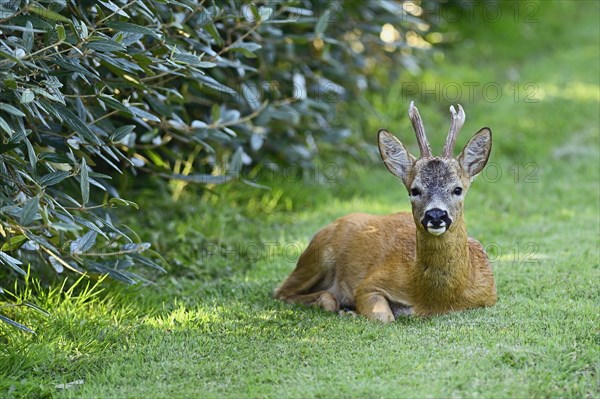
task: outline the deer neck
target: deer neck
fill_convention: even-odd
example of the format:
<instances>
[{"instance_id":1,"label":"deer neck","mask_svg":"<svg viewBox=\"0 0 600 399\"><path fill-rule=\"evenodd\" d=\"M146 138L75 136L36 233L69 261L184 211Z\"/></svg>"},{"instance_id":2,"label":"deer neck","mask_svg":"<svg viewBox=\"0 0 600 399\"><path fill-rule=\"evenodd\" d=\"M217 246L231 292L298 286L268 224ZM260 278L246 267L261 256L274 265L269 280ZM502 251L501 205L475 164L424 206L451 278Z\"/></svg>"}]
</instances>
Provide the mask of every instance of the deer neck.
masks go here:
<instances>
[{"instance_id":1,"label":"deer neck","mask_svg":"<svg viewBox=\"0 0 600 399\"><path fill-rule=\"evenodd\" d=\"M470 264L466 226L462 218L455 221L454 228L439 236L433 236L417 228L416 247L416 259L414 279L418 280L418 285L426 291L434 290L443 291L461 290L468 282L470 270Z\"/></svg>"}]
</instances>

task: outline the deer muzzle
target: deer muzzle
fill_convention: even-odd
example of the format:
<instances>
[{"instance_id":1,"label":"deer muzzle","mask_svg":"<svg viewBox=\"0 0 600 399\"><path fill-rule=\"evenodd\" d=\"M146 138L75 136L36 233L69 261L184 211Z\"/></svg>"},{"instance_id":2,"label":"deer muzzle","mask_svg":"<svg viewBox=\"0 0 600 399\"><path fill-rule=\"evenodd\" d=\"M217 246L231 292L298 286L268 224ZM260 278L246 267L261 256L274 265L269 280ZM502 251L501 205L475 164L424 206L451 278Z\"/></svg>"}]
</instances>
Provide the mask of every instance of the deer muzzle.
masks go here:
<instances>
[{"instance_id":1,"label":"deer muzzle","mask_svg":"<svg viewBox=\"0 0 600 399\"><path fill-rule=\"evenodd\" d=\"M426 231L433 235L437 236L442 234L446 232L452 222L449 216L447 211L437 208L433 208L426 211L424 217L421 222Z\"/></svg>"}]
</instances>

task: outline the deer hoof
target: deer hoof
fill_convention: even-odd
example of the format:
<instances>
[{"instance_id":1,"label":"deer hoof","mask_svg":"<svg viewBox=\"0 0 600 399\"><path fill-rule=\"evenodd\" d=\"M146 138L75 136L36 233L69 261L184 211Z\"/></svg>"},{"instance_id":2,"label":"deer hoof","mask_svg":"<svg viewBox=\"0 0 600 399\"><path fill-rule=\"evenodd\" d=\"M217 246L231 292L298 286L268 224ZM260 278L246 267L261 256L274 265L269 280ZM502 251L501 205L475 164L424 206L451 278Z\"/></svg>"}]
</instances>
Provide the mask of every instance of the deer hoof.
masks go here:
<instances>
[{"instance_id":1,"label":"deer hoof","mask_svg":"<svg viewBox=\"0 0 600 399\"><path fill-rule=\"evenodd\" d=\"M396 320L391 312L377 312L372 314L369 318L373 320L379 321L383 323L388 323L393 322Z\"/></svg>"},{"instance_id":2,"label":"deer hoof","mask_svg":"<svg viewBox=\"0 0 600 399\"><path fill-rule=\"evenodd\" d=\"M327 292L325 292L318 299L316 304L322 308L327 311L333 312L337 312L339 309L339 304L337 300L334 296Z\"/></svg>"},{"instance_id":3,"label":"deer hoof","mask_svg":"<svg viewBox=\"0 0 600 399\"><path fill-rule=\"evenodd\" d=\"M356 312L356 311L348 309L342 309L338 311L338 314L341 316L349 317L348 316L352 317L356 317L360 315Z\"/></svg>"}]
</instances>

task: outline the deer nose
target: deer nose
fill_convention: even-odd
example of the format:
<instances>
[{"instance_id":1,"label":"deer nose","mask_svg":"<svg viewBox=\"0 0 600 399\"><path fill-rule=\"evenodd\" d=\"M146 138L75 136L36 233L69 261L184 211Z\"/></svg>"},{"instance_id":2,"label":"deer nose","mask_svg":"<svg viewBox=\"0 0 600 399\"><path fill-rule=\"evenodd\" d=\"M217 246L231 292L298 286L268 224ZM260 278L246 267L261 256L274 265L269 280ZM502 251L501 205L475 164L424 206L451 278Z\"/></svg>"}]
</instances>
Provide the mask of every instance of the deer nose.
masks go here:
<instances>
[{"instance_id":1,"label":"deer nose","mask_svg":"<svg viewBox=\"0 0 600 399\"><path fill-rule=\"evenodd\" d=\"M439 228L443 226L448 227L450 223L450 219L449 219L447 211L437 208L433 208L427 211L426 210L422 223L426 229L429 225L434 228Z\"/></svg>"},{"instance_id":2,"label":"deer nose","mask_svg":"<svg viewBox=\"0 0 600 399\"><path fill-rule=\"evenodd\" d=\"M448 215L447 211L442 210L438 208L433 208L427 211L426 210L425 216L426 218L433 222L441 222L442 220L443 219L448 217Z\"/></svg>"}]
</instances>

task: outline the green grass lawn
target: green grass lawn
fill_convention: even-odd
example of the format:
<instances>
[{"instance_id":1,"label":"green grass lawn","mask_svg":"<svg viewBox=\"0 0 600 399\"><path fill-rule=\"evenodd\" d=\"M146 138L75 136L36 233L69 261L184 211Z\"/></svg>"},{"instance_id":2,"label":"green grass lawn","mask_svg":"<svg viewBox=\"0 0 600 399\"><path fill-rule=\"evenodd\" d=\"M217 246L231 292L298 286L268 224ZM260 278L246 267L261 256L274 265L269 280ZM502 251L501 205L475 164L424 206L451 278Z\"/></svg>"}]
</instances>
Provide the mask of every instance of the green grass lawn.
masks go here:
<instances>
[{"instance_id":1,"label":"green grass lawn","mask_svg":"<svg viewBox=\"0 0 600 399\"><path fill-rule=\"evenodd\" d=\"M465 90L460 100L468 116L458 147L482 126L490 126L495 136L491 164L470 189L465 208L468 231L486 246L494 264L499 300L495 307L425 319L404 318L389 326L273 301L271 292L293 268L298 255L319 228L339 216L355 211L386 213L410 209L405 190L381 164L340 169L332 182L290 181L280 174L263 183L275 187L268 192L233 183L200 198L189 189L177 203L149 192L140 193L141 211L122 220L146 232L146 239L170 261L170 271L152 286L131 288L112 283L101 286L65 293L58 289L38 288L34 281L21 296L52 311L49 317L21 307L13 316L38 330L36 335L27 335L0 323L0 397L74 396L79 397L361 397L600 397L600 300L599 231L600 170L599 139L600 117L599 2L534 3L534 21L514 17L507 5L504 17L494 21L464 21L461 31L466 38L419 79L428 89L480 82L471 99ZM379 116L371 116L368 125L387 127L417 152L398 83L387 93L372 93ZM448 101L430 95L414 94L434 148L439 152L449 124ZM491 82L501 87L501 97L483 92L481 88ZM70 389L58 387L76 381Z\"/></svg>"}]
</instances>

